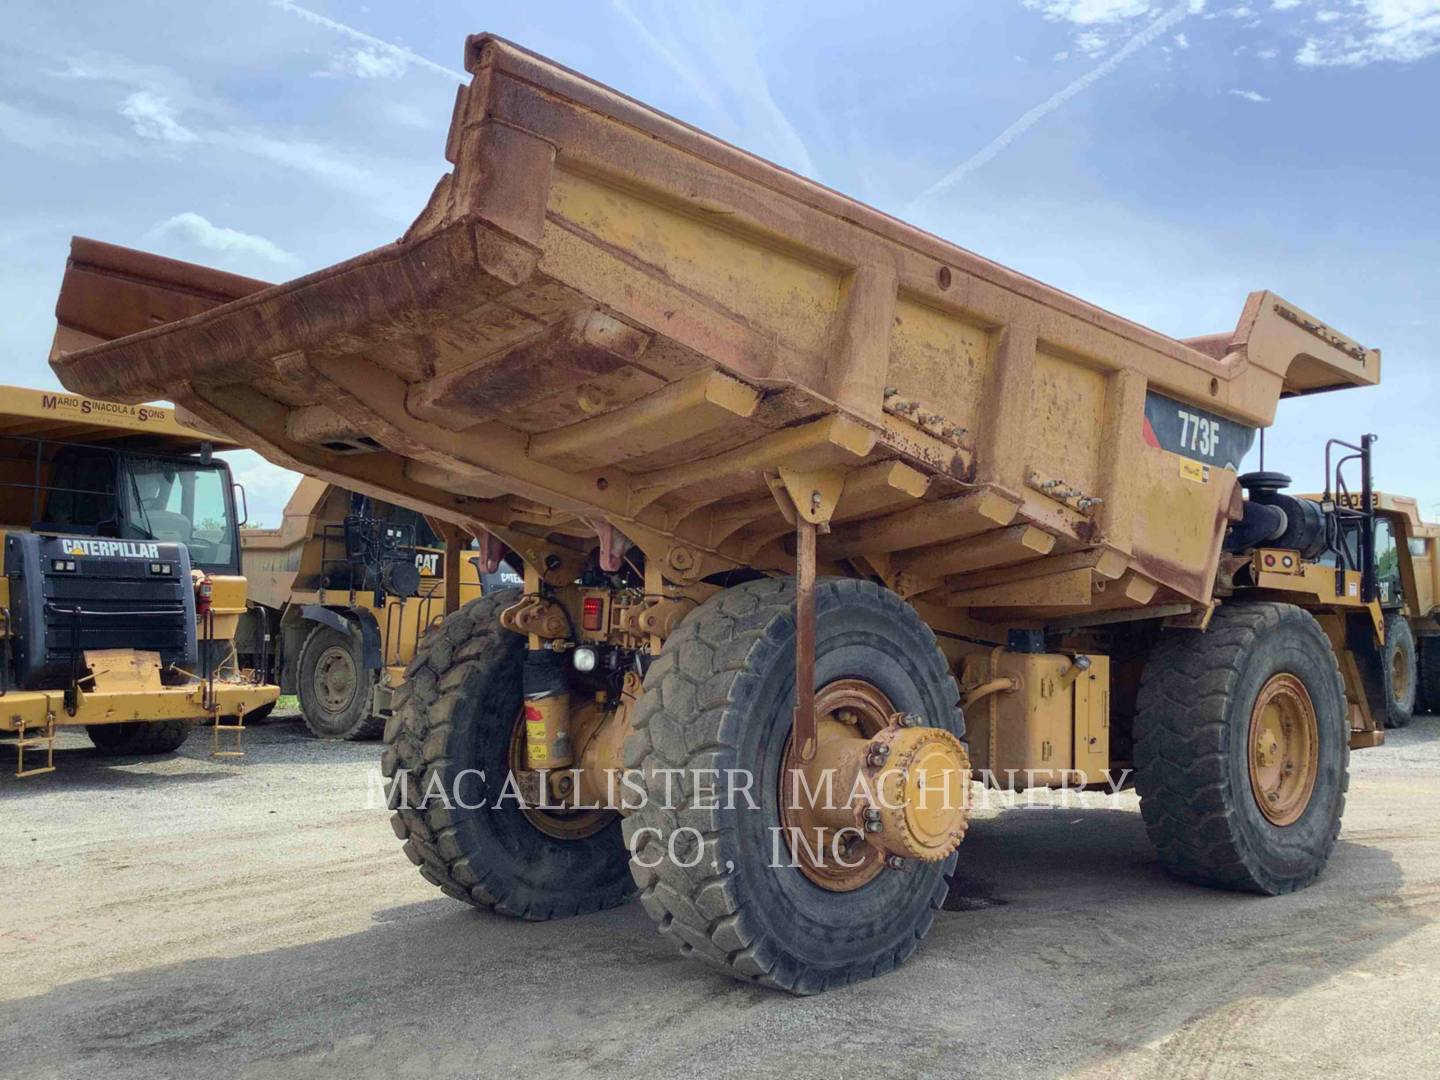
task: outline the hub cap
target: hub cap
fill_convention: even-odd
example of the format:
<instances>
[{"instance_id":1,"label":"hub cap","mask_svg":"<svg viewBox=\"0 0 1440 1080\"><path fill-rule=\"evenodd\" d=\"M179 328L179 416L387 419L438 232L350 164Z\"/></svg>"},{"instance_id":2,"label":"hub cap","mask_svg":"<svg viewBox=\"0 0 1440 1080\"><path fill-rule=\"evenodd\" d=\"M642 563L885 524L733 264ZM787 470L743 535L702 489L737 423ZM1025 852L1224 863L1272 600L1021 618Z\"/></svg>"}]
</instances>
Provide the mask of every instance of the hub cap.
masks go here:
<instances>
[{"instance_id":1,"label":"hub cap","mask_svg":"<svg viewBox=\"0 0 1440 1080\"><path fill-rule=\"evenodd\" d=\"M1398 704L1405 704L1409 689L1409 672L1405 655L1398 647L1391 658L1391 688L1393 700Z\"/></svg>"},{"instance_id":2,"label":"hub cap","mask_svg":"<svg viewBox=\"0 0 1440 1080\"><path fill-rule=\"evenodd\" d=\"M317 695L324 709L331 713L340 713L348 709L353 701L358 685L357 673L353 659L348 649L340 646L330 646L321 654L315 670L314 682Z\"/></svg>"},{"instance_id":3,"label":"hub cap","mask_svg":"<svg viewBox=\"0 0 1440 1080\"><path fill-rule=\"evenodd\" d=\"M795 866L813 883L830 891L845 892L860 888L888 867L901 869L908 860L935 861L947 857L962 840L969 818L969 761L962 743L946 730L912 724L911 718L898 716L886 695L865 681L844 678L816 692L817 750L813 762L802 765L792 741L787 741L781 779L780 821Z\"/></svg>"},{"instance_id":4,"label":"hub cap","mask_svg":"<svg viewBox=\"0 0 1440 1080\"><path fill-rule=\"evenodd\" d=\"M1314 789L1318 768L1318 726L1315 709L1304 684L1293 674L1282 673L1274 676L1263 686L1252 710L1248 742L1249 773L1254 797L1264 816L1274 825L1287 826L1298 820L1307 807Z\"/></svg>"}]
</instances>

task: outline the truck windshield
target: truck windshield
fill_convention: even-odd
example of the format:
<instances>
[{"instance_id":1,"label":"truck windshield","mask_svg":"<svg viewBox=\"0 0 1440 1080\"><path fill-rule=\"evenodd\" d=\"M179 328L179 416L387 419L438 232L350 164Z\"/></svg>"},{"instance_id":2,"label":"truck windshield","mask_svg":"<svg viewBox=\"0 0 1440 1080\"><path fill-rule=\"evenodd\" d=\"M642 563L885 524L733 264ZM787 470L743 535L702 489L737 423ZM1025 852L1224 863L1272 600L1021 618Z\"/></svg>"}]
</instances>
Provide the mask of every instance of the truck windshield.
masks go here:
<instances>
[{"instance_id":1,"label":"truck windshield","mask_svg":"<svg viewBox=\"0 0 1440 1080\"><path fill-rule=\"evenodd\" d=\"M236 561L236 531L227 472L222 467L168 459L126 456L123 467L125 533L166 542L184 543L189 549L193 565L206 570L234 572Z\"/></svg>"}]
</instances>

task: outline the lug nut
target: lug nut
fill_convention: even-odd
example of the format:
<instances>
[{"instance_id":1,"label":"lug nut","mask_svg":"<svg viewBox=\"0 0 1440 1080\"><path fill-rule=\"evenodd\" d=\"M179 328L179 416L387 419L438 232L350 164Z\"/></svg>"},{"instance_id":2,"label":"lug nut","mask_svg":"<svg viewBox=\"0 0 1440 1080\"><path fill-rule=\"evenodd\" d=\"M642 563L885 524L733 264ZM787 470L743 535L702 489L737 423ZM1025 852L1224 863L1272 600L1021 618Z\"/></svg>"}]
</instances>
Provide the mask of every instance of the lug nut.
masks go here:
<instances>
[{"instance_id":1,"label":"lug nut","mask_svg":"<svg viewBox=\"0 0 1440 1080\"><path fill-rule=\"evenodd\" d=\"M886 857L885 863L887 867L893 870L905 870L907 867L907 861L900 856L891 854Z\"/></svg>"}]
</instances>

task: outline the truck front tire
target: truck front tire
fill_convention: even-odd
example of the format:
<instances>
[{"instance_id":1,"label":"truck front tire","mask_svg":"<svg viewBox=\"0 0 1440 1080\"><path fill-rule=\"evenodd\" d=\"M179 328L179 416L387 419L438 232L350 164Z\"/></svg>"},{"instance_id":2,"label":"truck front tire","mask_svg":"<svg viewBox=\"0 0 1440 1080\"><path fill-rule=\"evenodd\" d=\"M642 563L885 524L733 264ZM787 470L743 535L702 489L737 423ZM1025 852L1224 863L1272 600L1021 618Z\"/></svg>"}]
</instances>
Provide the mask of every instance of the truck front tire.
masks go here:
<instances>
[{"instance_id":1,"label":"truck front tire","mask_svg":"<svg viewBox=\"0 0 1440 1080\"><path fill-rule=\"evenodd\" d=\"M195 721L176 720L152 722L128 722L109 724L86 725L86 731L97 750L103 754L126 755L156 755L174 752L184 743L195 726Z\"/></svg>"},{"instance_id":2,"label":"truck front tire","mask_svg":"<svg viewBox=\"0 0 1440 1080\"><path fill-rule=\"evenodd\" d=\"M384 727L384 717L371 714L373 673L365 667L360 635L342 633L329 626L317 625L306 637L300 653L297 669L297 686L302 713L307 729L320 738L360 741L378 738Z\"/></svg>"},{"instance_id":3,"label":"truck front tire","mask_svg":"<svg viewBox=\"0 0 1440 1080\"><path fill-rule=\"evenodd\" d=\"M1140 686L1136 718L1136 786L1147 831L1165 868L1177 877L1219 887L1275 895L1307 886L1324 868L1339 832L1348 781L1349 738L1346 699L1335 655L1321 626L1303 609L1282 603L1239 603L1219 608L1206 632L1167 630L1148 658Z\"/></svg>"},{"instance_id":4,"label":"truck front tire","mask_svg":"<svg viewBox=\"0 0 1440 1080\"><path fill-rule=\"evenodd\" d=\"M1382 654L1386 696L1386 714L1385 727L1390 728L1402 728L1409 725L1415 711L1418 685L1420 675L1415 636L1407 618L1397 613L1385 617L1385 644Z\"/></svg>"},{"instance_id":5,"label":"truck front tire","mask_svg":"<svg viewBox=\"0 0 1440 1080\"><path fill-rule=\"evenodd\" d=\"M795 701L795 589L793 579L771 578L744 583L713 596L681 623L649 670L625 752L626 768L639 769L648 798L624 822L642 904L661 931L686 956L699 959L734 977L799 994L811 994L885 973L912 955L944 901L957 855L885 870L857 885L822 887L777 845L776 830L783 826L782 766L786 759ZM816 585L816 686L821 689L845 682L873 687L894 708L964 738L956 683L930 629L897 594L866 581L830 578ZM753 798L724 796L731 776L751 781ZM712 776L722 795L717 801L689 789ZM668 798L670 777L679 777L675 798Z\"/></svg>"}]
</instances>

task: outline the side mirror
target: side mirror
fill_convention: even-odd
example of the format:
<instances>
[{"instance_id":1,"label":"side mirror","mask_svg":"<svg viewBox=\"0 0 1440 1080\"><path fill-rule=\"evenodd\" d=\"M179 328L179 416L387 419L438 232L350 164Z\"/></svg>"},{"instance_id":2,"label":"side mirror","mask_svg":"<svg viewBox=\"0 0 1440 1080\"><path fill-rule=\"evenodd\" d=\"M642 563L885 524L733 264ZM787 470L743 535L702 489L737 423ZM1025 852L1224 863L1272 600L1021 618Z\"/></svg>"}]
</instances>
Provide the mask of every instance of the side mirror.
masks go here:
<instances>
[{"instance_id":1,"label":"side mirror","mask_svg":"<svg viewBox=\"0 0 1440 1080\"><path fill-rule=\"evenodd\" d=\"M238 482L233 482L232 485L237 501L241 507L241 520L237 523L237 528L245 527L248 523L248 504L244 487Z\"/></svg>"}]
</instances>

